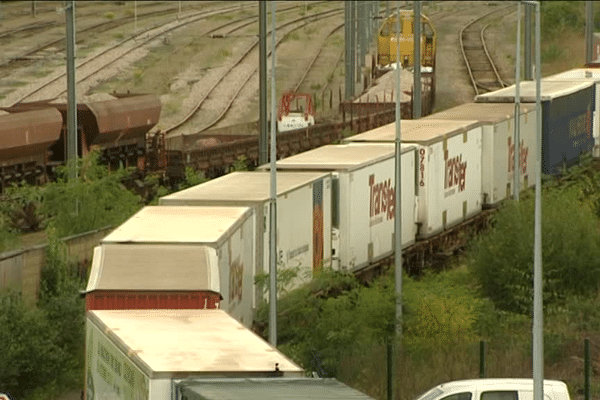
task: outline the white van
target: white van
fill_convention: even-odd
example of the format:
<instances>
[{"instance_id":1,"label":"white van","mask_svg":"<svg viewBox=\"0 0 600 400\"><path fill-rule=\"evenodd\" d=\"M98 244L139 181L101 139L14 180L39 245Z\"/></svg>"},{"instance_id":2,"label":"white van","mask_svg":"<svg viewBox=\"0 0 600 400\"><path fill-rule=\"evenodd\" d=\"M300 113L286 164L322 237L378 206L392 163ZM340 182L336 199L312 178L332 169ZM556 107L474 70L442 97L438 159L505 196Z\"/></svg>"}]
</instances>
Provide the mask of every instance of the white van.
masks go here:
<instances>
[{"instance_id":1,"label":"white van","mask_svg":"<svg viewBox=\"0 0 600 400\"><path fill-rule=\"evenodd\" d=\"M417 400L533 400L533 379L517 379L503 378L501 379L478 379L455 381L438 385L417 398ZM566 384L560 381L552 380L544 380L544 400L570 400L568 390Z\"/></svg>"}]
</instances>

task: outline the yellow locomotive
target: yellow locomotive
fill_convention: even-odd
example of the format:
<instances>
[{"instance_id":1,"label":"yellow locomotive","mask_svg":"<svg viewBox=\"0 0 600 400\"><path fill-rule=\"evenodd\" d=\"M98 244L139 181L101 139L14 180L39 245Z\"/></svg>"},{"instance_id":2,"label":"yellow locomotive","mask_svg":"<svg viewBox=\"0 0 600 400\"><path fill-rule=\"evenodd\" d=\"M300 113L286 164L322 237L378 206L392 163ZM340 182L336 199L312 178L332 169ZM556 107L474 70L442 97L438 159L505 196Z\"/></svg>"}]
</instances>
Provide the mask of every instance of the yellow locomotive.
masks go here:
<instances>
[{"instance_id":1,"label":"yellow locomotive","mask_svg":"<svg viewBox=\"0 0 600 400\"><path fill-rule=\"evenodd\" d=\"M404 67L410 67L414 66L414 54L413 33L414 29L413 10L400 10L400 34L397 36L397 14L395 13L389 16L382 25L378 34L377 65L383 67L396 62L396 54L397 42L396 37L399 37L400 45L400 58L401 62ZM436 35L430 20L421 13L421 63L422 67L432 67L432 73L435 66Z\"/></svg>"}]
</instances>

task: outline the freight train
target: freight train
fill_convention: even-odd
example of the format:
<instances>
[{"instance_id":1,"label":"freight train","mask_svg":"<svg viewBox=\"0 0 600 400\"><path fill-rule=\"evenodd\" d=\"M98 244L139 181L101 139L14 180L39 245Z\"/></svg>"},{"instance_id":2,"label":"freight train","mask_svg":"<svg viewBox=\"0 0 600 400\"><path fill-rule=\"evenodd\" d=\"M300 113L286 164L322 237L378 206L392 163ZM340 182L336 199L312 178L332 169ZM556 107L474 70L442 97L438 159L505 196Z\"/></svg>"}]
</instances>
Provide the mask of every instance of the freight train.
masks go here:
<instances>
[{"instance_id":1,"label":"freight train","mask_svg":"<svg viewBox=\"0 0 600 400\"><path fill-rule=\"evenodd\" d=\"M135 166L143 173L148 170L166 170L171 153L166 151L159 135L147 141L146 136L149 130L157 124L161 109L160 99L155 95L116 95L112 100L82 103L77 105L78 123L78 156L84 156L92 150L99 150L103 161L111 168ZM43 183L55 177L56 167L64 164L66 158L67 116L67 104L47 100L27 103L19 103L10 107L0 108L7 113L0 116L0 191L12 182L26 181L31 184ZM182 172L170 171L174 177L181 176Z\"/></svg>"},{"instance_id":2,"label":"freight train","mask_svg":"<svg viewBox=\"0 0 600 400\"><path fill-rule=\"evenodd\" d=\"M269 166L262 166L251 172L235 172L161 198L158 206L144 208L105 238L95 250L86 295L87 309L222 308L248 327L252 322L252 310L265 298L265 290L255 283L269 270L270 205L269 198ZM511 101L512 87L476 97L475 101L416 120L401 120L402 142L402 247L410 251L483 214L483 209L494 207L515 193L514 180L516 173L521 190L529 189L535 181L536 149L536 119L534 81L521 84L520 139L516 144L514 137L515 104ZM355 274L393 255L395 215L395 122L346 138L341 144L327 145L277 161L277 269L288 276L289 288L301 285L324 267ZM542 89L543 174L556 174L565 166L576 162L581 153L598 152L600 70L580 69L544 79ZM517 148L519 152L517 168L514 163Z\"/></svg>"}]
</instances>

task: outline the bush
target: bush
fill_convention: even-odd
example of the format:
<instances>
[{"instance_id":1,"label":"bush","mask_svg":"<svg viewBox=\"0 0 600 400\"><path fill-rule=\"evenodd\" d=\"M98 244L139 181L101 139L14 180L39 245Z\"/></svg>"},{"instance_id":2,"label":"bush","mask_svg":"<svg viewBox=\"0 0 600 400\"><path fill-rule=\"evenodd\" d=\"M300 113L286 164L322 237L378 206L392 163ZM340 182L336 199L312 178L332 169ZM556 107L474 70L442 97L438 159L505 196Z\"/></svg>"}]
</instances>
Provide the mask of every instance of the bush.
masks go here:
<instances>
[{"instance_id":1,"label":"bush","mask_svg":"<svg viewBox=\"0 0 600 400\"><path fill-rule=\"evenodd\" d=\"M579 186L548 190L544 193L542 210L542 256L545 306L557 306L569 295L586 295L598 289L598 281L600 277L600 247L598 241L597 219L591 207L580 199L583 195ZM488 297L502 310L524 314L530 314L532 310L533 287L534 199L530 196L518 203L511 201L507 202L494 218L494 227L490 232L479 237L471 250L469 263L480 283L484 295Z\"/></svg>"},{"instance_id":2,"label":"bush","mask_svg":"<svg viewBox=\"0 0 600 400\"><path fill-rule=\"evenodd\" d=\"M13 249L19 244L19 240L17 235L14 229L10 227L4 215L0 214L0 253L8 251Z\"/></svg>"},{"instance_id":3,"label":"bush","mask_svg":"<svg viewBox=\"0 0 600 400\"><path fill-rule=\"evenodd\" d=\"M344 360L357 354L366 354L390 340L395 329L396 294L393 275L379 277L368 286L361 286L354 276L325 270L307 285L291 292L278 301L278 348L306 369L316 371L322 376L337 376ZM404 329L404 342L409 350L425 350L472 339L475 335L474 323L477 318L480 305L472 293L456 280L457 273L445 273L438 276L427 277L420 281L405 278L403 291ZM268 308L266 303L256 314L260 332L266 335Z\"/></svg>"},{"instance_id":4,"label":"bush","mask_svg":"<svg viewBox=\"0 0 600 400\"><path fill-rule=\"evenodd\" d=\"M426 276L418 281L407 279L403 286L404 309L404 328L405 344L408 350L419 351L426 349L437 349L448 347L458 343L468 343L474 341L477 337L475 324L482 310L482 304L474 292L464 284L455 280L458 275L463 275L464 271L453 271L444 273Z\"/></svg>"},{"instance_id":5,"label":"bush","mask_svg":"<svg viewBox=\"0 0 600 400\"><path fill-rule=\"evenodd\" d=\"M32 397L49 398L67 387L81 387L84 361L84 347L85 309L83 300L79 295L79 290L83 288L84 282L77 277L76 270L65 261L63 245L55 238L51 238L47 248L46 263L42 271L40 297L37 307L28 307L23 303L21 294L15 291L7 290L0 292L0 350L0 380L3 392L8 392L14 399Z\"/></svg>"},{"instance_id":6,"label":"bush","mask_svg":"<svg viewBox=\"0 0 600 400\"><path fill-rule=\"evenodd\" d=\"M98 163L99 154L93 153L79 161L80 165L78 180L67 180L67 167L60 169L58 181L50 183L44 187L42 212L49 218L48 224L52 226L59 238L89 231L111 225L118 225L135 213L141 206L140 198L129 191L122 185L121 181L127 174L126 170L113 171L109 174L106 167Z\"/></svg>"},{"instance_id":7,"label":"bush","mask_svg":"<svg viewBox=\"0 0 600 400\"><path fill-rule=\"evenodd\" d=\"M579 1L546 1L541 3L541 34L546 38L554 38L559 37L562 32L567 28L577 31L581 31L585 24L585 12L584 3Z\"/></svg>"},{"instance_id":8,"label":"bush","mask_svg":"<svg viewBox=\"0 0 600 400\"><path fill-rule=\"evenodd\" d=\"M0 382L2 382L2 391L8 393L15 399L24 397L37 387L46 385L56 378L56 369L60 367L65 355L64 351L55 343L57 322L49 320L43 309L29 308L23 304L20 293L12 291L2 291L0 295L0 323L3 327L0 331L0 343L2 343L0 354Z\"/></svg>"}]
</instances>

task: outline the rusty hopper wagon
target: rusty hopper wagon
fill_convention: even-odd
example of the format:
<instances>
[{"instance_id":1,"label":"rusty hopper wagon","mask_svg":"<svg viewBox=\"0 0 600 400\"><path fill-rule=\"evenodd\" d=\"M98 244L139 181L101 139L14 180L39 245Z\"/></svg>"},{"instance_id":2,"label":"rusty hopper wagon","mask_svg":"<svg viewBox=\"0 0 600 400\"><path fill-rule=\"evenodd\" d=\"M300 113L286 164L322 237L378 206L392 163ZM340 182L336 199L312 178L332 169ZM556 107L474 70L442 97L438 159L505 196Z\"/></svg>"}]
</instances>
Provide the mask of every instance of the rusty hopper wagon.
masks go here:
<instances>
[{"instance_id":1,"label":"rusty hopper wagon","mask_svg":"<svg viewBox=\"0 0 600 400\"><path fill-rule=\"evenodd\" d=\"M62 115L57 109L51 109L36 110L0 116L0 192L8 182L20 180L34 181L45 174L48 163L47 154L51 146L55 144L61 137L62 123Z\"/></svg>"},{"instance_id":2,"label":"rusty hopper wagon","mask_svg":"<svg viewBox=\"0 0 600 400\"><path fill-rule=\"evenodd\" d=\"M66 159L66 130L67 107L66 103L55 103L48 100L29 103L20 103L11 107L0 108L10 114L0 115L0 183L4 186L8 183L25 179L31 183L40 183L54 176L56 166L64 163ZM104 101L84 103L77 106L78 122L78 155L83 156L94 150L100 150L103 161L113 168L124 166L135 166L144 170L146 163L146 133L158 123L161 109L160 99L155 95L135 95Z\"/></svg>"},{"instance_id":3,"label":"rusty hopper wagon","mask_svg":"<svg viewBox=\"0 0 600 400\"><path fill-rule=\"evenodd\" d=\"M141 210L107 236L95 250L86 295L86 306L88 310L98 309L213 308L218 305L244 324L250 326L252 322L252 310L254 259L253 239L255 231L251 209L244 207L165 207L149 206Z\"/></svg>"}]
</instances>

